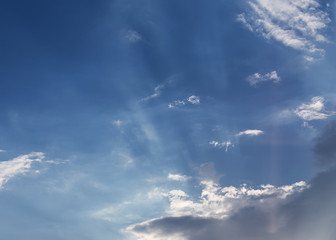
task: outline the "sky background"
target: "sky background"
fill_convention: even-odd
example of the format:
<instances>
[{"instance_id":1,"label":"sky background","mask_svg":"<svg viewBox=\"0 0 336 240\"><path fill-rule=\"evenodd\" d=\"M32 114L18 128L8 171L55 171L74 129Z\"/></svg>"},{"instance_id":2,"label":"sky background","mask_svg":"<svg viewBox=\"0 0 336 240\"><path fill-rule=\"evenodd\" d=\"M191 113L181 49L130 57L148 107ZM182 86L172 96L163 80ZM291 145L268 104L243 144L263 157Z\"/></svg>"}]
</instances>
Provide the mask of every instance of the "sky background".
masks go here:
<instances>
[{"instance_id":1,"label":"sky background","mask_svg":"<svg viewBox=\"0 0 336 240\"><path fill-rule=\"evenodd\" d=\"M336 89L335 2L327 0L256 0L246 1L211 0L132 0L32 1L13 0L0 2L1 43L0 48L0 239L101 240L114 239L167 240L230 239L332 240L336 233L332 224L335 220L336 174L335 166L336 160Z\"/></svg>"}]
</instances>

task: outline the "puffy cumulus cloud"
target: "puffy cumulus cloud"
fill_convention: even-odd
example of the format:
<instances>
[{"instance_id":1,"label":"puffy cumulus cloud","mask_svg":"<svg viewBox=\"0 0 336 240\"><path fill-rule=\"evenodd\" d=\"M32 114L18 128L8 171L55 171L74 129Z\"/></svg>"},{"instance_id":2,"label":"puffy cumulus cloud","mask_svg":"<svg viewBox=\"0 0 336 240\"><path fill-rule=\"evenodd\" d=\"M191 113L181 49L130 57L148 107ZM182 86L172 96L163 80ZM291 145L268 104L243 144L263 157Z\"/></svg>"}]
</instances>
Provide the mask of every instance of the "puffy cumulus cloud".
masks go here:
<instances>
[{"instance_id":1,"label":"puffy cumulus cloud","mask_svg":"<svg viewBox=\"0 0 336 240\"><path fill-rule=\"evenodd\" d=\"M257 136L265 133L261 130L257 130L255 129L253 130L247 130L240 132L237 134L235 135L237 136L241 136L245 135L250 136Z\"/></svg>"},{"instance_id":2,"label":"puffy cumulus cloud","mask_svg":"<svg viewBox=\"0 0 336 240\"><path fill-rule=\"evenodd\" d=\"M162 89L166 86L162 84L157 86L154 89L154 93L150 95L139 100L139 102L144 102L152 99L158 97L161 93L161 89Z\"/></svg>"},{"instance_id":3,"label":"puffy cumulus cloud","mask_svg":"<svg viewBox=\"0 0 336 240\"><path fill-rule=\"evenodd\" d=\"M330 112L325 110L324 102L325 102L324 98L319 96L317 96L312 98L310 103L304 103L300 106L295 109L294 112L297 116L306 121L327 119L329 117L334 114L334 112Z\"/></svg>"},{"instance_id":4,"label":"puffy cumulus cloud","mask_svg":"<svg viewBox=\"0 0 336 240\"><path fill-rule=\"evenodd\" d=\"M303 51L308 55L307 58L313 61L313 57L319 57L323 56L325 51L320 47L316 46L322 42L328 42L324 32L328 25L331 21L327 12L324 12L321 7L318 0L253 0L248 1L249 7L247 12L238 15L237 20L243 23L250 31L255 32L267 39L272 39L280 42L285 45L294 49Z\"/></svg>"},{"instance_id":5,"label":"puffy cumulus cloud","mask_svg":"<svg viewBox=\"0 0 336 240\"><path fill-rule=\"evenodd\" d=\"M336 123L334 120L333 122L329 124L325 130L321 133L319 137L316 138L316 143L314 149L314 151L317 157L317 164L323 166L327 166L331 165L336 164Z\"/></svg>"},{"instance_id":6,"label":"puffy cumulus cloud","mask_svg":"<svg viewBox=\"0 0 336 240\"><path fill-rule=\"evenodd\" d=\"M22 175L30 171L32 163L35 162L40 162L45 158L44 153L40 152L34 152L25 155L21 155L11 160L0 162L0 188L3 188L4 184L5 184L11 179L17 176Z\"/></svg>"},{"instance_id":7,"label":"puffy cumulus cloud","mask_svg":"<svg viewBox=\"0 0 336 240\"><path fill-rule=\"evenodd\" d=\"M146 240L173 239L194 240L203 239L216 240L222 239L224 235L229 239L245 240L248 239L254 240L279 239L277 235L284 224L292 202L299 198L302 194L307 193L308 185L304 182L300 182L289 185L277 187L270 185L263 185L257 188L252 188L245 185L238 187L221 187L212 181L202 181L201 185L203 188L200 196L197 201L193 201L191 197L182 190L173 190L166 194L170 201L169 216L153 219L137 224L132 225L127 228L126 232L134 234L138 239ZM286 211L279 211L282 207Z\"/></svg>"},{"instance_id":8,"label":"puffy cumulus cloud","mask_svg":"<svg viewBox=\"0 0 336 240\"><path fill-rule=\"evenodd\" d=\"M251 86L254 86L261 82L268 82L270 81L274 83L279 83L281 79L278 75L276 71L271 71L273 72L267 73L263 75L259 73L255 73L247 78L247 80Z\"/></svg>"},{"instance_id":9,"label":"puffy cumulus cloud","mask_svg":"<svg viewBox=\"0 0 336 240\"><path fill-rule=\"evenodd\" d=\"M171 108L172 108L185 105L189 103L192 104L200 104L200 98L199 96L191 95L191 96L185 99L181 100L176 100L168 104L168 107Z\"/></svg>"},{"instance_id":10,"label":"puffy cumulus cloud","mask_svg":"<svg viewBox=\"0 0 336 240\"><path fill-rule=\"evenodd\" d=\"M212 140L214 141L210 141L209 144L212 145L216 148L216 147L221 148L223 148L224 147L226 152L228 151L229 147L234 147L234 146L230 140L228 141L220 142L216 141Z\"/></svg>"},{"instance_id":11,"label":"puffy cumulus cloud","mask_svg":"<svg viewBox=\"0 0 336 240\"><path fill-rule=\"evenodd\" d=\"M191 178L190 176L175 174L169 173L167 178L170 180L176 181L180 181L182 182L190 180Z\"/></svg>"},{"instance_id":12,"label":"puffy cumulus cloud","mask_svg":"<svg viewBox=\"0 0 336 240\"><path fill-rule=\"evenodd\" d=\"M276 201L280 201L286 198L293 193L299 192L308 187L305 182L299 182L289 185L278 187L271 185L262 185L258 188L247 187L247 185L243 185L240 187L228 186L230 187L221 187L213 181L209 180L201 180L202 191L198 201L193 201L191 197L182 190L173 190L166 194L170 202L170 207L168 211L170 216L188 216L209 217L222 219L232 215L232 213L244 207L261 205L266 208Z\"/></svg>"}]
</instances>

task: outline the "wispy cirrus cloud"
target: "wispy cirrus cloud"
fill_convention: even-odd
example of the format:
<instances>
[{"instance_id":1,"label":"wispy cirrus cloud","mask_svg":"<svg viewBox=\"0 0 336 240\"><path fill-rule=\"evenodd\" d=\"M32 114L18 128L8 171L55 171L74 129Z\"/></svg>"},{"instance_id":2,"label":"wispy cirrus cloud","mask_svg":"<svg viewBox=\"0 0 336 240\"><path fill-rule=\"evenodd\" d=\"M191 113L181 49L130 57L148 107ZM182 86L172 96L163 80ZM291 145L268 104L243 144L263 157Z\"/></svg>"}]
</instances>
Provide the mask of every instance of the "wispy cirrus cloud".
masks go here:
<instances>
[{"instance_id":1,"label":"wispy cirrus cloud","mask_svg":"<svg viewBox=\"0 0 336 240\"><path fill-rule=\"evenodd\" d=\"M183 182L187 181L191 179L191 177L186 175L175 174L169 173L167 178L170 180Z\"/></svg>"},{"instance_id":2,"label":"wispy cirrus cloud","mask_svg":"<svg viewBox=\"0 0 336 240\"><path fill-rule=\"evenodd\" d=\"M250 136L257 136L265 133L263 132L265 131L255 129L251 130L252 129L247 129L249 130L242 131L235 135L237 136L241 136L245 135Z\"/></svg>"},{"instance_id":3,"label":"wispy cirrus cloud","mask_svg":"<svg viewBox=\"0 0 336 240\"><path fill-rule=\"evenodd\" d=\"M22 175L30 171L32 163L35 162L41 162L45 158L44 153L40 152L34 152L25 155L21 155L11 160L0 162L0 189L11 179L20 175Z\"/></svg>"},{"instance_id":4,"label":"wispy cirrus cloud","mask_svg":"<svg viewBox=\"0 0 336 240\"><path fill-rule=\"evenodd\" d=\"M250 31L255 32L267 39L273 39L291 48L305 52L308 55L306 59L308 60L312 60L316 57L320 57L324 55L325 50L317 45L321 43L329 41L323 32L331 21L327 13L322 10L318 0L252 0L248 2L249 7L249 11L238 15L237 20L243 23Z\"/></svg>"},{"instance_id":5,"label":"wispy cirrus cloud","mask_svg":"<svg viewBox=\"0 0 336 240\"><path fill-rule=\"evenodd\" d=\"M233 145L232 142L230 140L221 142L216 141L212 140L214 141L209 142L209 144L214 146L216 149L216 147L221 148L225 148L225 152L228 152L229 147L234 147L234 143Z\"/></svg>"},{"instance_id":6,"label":"wispy cirrus cloud","mask_svg":"<svg viewBox=\"0 0 336 240\"><path fill-rule=\"evenodd\" d=\"M300 106L295 109L294 112L298 117L305 121L319 120L323 120L326 119L334 114L335 114L335 112L327 111L326 112L324 104L325 100L322 96L317 96L312 98L310 103L304 103Z\"/></svg>"},{"instance_id":7,"label":"wispy cirrus cloud","mask_svg":"<svg viewBox=\"0 0 336 240\"><path fill-rule=\"evenodd\" d=\"M259 73L255 73L247 78L247 80L251 86L255 86L259 83L264 82L268 82L279 83L281 79L278 75L276 71L271 71L273 72L267 73L263 75Z\"/></svg>"},{"instance_id":8,"label":"wispy cirrus cloud","mask_svg":"<svg viewBox=\"0 0 336 240\"><path fill-rule=\"evenodd\" d=\"M162 84L157 86L154 88L154 93L150 95L139 100L139 102L145 102L154 98L158 97L161 93L161 88L162 90L165 86L166 85Z\"/></svg>"},{"instance_id":9,"label":"wispy cirrus cloud","mask_svg":"<svg viewBox=\"0 0 336 240\"><path fill-rule=\"evenodd\" d=\"M185 99L181 100L175 100L175 101L168 104L168 107L171 108L172 108L185 105L189 103L190 104L200 104L200 98L199 96L191 95L191 96Z\"/></svg>"}]
</instances>

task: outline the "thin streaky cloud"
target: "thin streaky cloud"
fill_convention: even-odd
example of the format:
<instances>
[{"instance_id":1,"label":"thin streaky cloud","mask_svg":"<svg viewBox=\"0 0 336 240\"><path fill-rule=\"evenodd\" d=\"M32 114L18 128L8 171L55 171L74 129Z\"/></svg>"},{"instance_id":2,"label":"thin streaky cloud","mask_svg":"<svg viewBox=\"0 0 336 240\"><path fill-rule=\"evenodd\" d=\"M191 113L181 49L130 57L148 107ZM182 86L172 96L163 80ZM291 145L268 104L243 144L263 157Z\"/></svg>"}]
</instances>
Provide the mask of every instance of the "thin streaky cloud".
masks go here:
<instances>
[{"instance_id":1,"label":"thin streaky cloud","mask_svg":"<svg viewBox=\"0 0 336 240\"><path fill-rule=\"evenodd\" d=\"M25 155L21 155L11 160L0 162L0 189L11 179L20 175L22 175L30 171L32 163L35 162L41 162L45 158L44 153L40 152L34 152Z\"/></svg>"},{"instance_id":2,"label":"thin streaky cloud","mask_svg":"<svg viewBox=\"0 0 336 240\"><path fill-rule=\"evenodd\" d=\"M167 178L170 180L183 182L187 181L191 179L191 177L186 175L175 174L169 173Z\"/></svg>"},{"instance_id":3,"label":"thin streaky cloud","mask_svg":"<svg viewBox=\"0 0 336 240\"><path fill-rule=\"evenodd\" d=\"M219 147L217 148L223 148L223 147L225 148L225 152L228 152L229 147L234 147L234 146L230 140L229 141L225 141L221 142L216 141L212 140L214 141L209 142L209 144L214 146L215 148Z\"/></svg>"},{"instance_id":4,"label":"thin streaky cloud","mask_svg":"<svg viewBox=\"0 0 336 240\"><path fill-rule=\"evenodd\" d=\"M308 55L310 60L321 57L324 55L325 50L318 46L319 43L329 42L323 31L326 29L331 20L328 15L328 13L321 10L319 2L316 0L253 0L248 2L249 7L249 11L238 15L237 20L244 24L249 30L258 34L267 39L272 39L282 43L284 45L304 52Z\"/></svg>"},{"instance_id":5,"label":"thin streaky cloud","mask_svg":"<svg viewBox=\"0 0 336 240\"><path fill-rule=\"evenodd\" d=\"M305 121L319 120L323 120L335 114L335 112L327 111L325 109L325 105L324 107L325 100L322 96L317 96L312 98L310 103L304 103L295 109L294 112L298 117Z\"/></svg>"},{"instance_id":6,"label":"thin streaky cloud","mask_svg":"<svg viewBox=\"0 0 336 240\"><path fill-rule=\"evenodd\" d=\"M263 132L265 131L254 129L247 129L249 130L242 131L235 135L237 136L241 136L245 135L250 136L257 136L265 133Z\"/></svg>"},{"instance_id":7,"label":"thin streaky cloud","mask_svg":"<svg viewBox=\"0 0 336 240\"><path fill-rule=\"evenodd\" d=\"M157 86L154 89L154 93L150 95L139 100L139 102L145 102L154 98L158 97L161 93L161 89L162 89L166 86L162 84Z\"/></svg>"}]
</instances>

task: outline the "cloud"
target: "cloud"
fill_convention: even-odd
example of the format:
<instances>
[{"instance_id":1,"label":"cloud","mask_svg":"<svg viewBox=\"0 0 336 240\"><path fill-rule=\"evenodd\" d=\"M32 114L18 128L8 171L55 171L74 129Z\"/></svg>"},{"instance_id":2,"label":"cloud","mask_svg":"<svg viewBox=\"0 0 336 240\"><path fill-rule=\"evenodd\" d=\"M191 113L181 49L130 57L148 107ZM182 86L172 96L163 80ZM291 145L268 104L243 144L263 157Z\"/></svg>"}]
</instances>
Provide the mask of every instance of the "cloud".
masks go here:
<instances>
[{"instance_id":1,"label":"cloud","mask_svg":"<svg viewBox=\"0 0 336 240\"><path fill-rule=\"evenodd\" d=\"M317 96L312 98L310 103L305 103L300 106L294 110L294 112L297 116L306 121L317 120L322 120L327 118L334 114L334 112L331 112L325 111L324 103L325 101L323 97Z\"/></svg>"},{"instance_id":2,"label":"cloud","mask_svg":"<svg viewBox=\"0 0 336 240\"><path fill-rule=\"evenodd\" d=\"M201 240L205 239L212 240L232 239L239 240L314 240L319 239L326 240L333 239L336 234L335 224L336 218L336 165L336 144L336 122L331 122L316 140L314 151L317 155L319 161L330 168L319 173L308 183L302 181L287 185L277 187L269 184L253 187L244 184L238 187L230 186L222 187L210 178L201 178L200 183L202 189L200 194L194 197L181 190L172 190L165 194L170 204L166 216L151 219L131 225L125 229L125 232L133 234L137 239L146 240L174 239L185 240ZM208 164L214 172L213 164Z\"/></svg>"},{"instance_id":3,"label":"cloud","mask_svg":"<svg viewBox=\"0 0 336 240\"><path fill-rule=\"evenodd\" d=\"M6 150L0 149L0 153L5 152L6 152Z\"/></svg>"},{"instance_id":4,"label":"cloud","mask_svg":"<svg viewBox=\"0 0 336 240\"><path fill-rule=\"evenodd\" d=\"M123 121L119 120L116 120L112 122L113 125L119 127L123 124Z\"/></svg>"},{"instance_id":5,"label":"cloud","mask_svg":"<svg viewBox=\"0 0 336 240\"><path fill-rule=\"evenodd\" d=\"M133 43L135 43L141 41L142 39L141 35L136 31L134 30L128 30L124 33L124 37L128 42Z\"/></svg>"},{"instance_id":6,"label":"cloud","mask_svg":"<svg viewBox=\"0 0 336 240\"><path fill-rule=\"evenodd\" d=\"M188 103L189 102L192 104L200 104L200 98L197 96L192 95L192 97L191 95L188 99Z\"/></svg>"},{"instance_id":7,"label":"cloud","mask_svg":"<svg viewBox=\"0 0 336 240\"><path fill-rule=\"evenodd\" d=\"M246 130L241 132L240 131L237 135L236 133L236 136L241 136L245 135L250 136L257 136L265 133L261 130Z\"/></svg>"},{"instance_id":8,"label":"cloud","mask_svg":"<svg viewBox=\"0 0 336 240\"><path fill-rule=\"evenodd\" d=\"M158 97L161 93L161 89L165 87L166 86L162 84L157 86L154 89L154 93L150 95L139 100L139 102L144 102L152 99Z\"/></svg>"},{"instance_id":9,"label":"cloud","mask_svg":"<svg viewBox=\"0 0 336 240\"><path fill-rule=\"evenodd\" d=\"M212 181L202 181L201 185L203 189L196 202L182 190L173 190L166 194L170 202L170 206L168 212L169 216L166 217L156 218L140 223L129 226L125 231L135 235L139 239L148 240L171 239L196 240L204 239L215 240L223 239L223 235L230 239L235 239L239 240L246 239L257 239L264 240L269 239L271 233L268 232L268 226L274 222L267 215L268 212L273 212L275 205L279 207L289 202L292 197L302 193L308 189L308 185L304 182L298 182L293 184L278 187L270 185L262 185L258 188L254 188L243 185L239 187L221 187ZM266 237L261 236L266 231Z\"/></svg>"},{"instance_id":10,"label":"cloud","mask_svg":"<svg viewBox=\"0 0 336 240\"><path fill-rule=\"evenodd\" d=\"M323 166L329 166L335 164L336 164L336 123L334 120L332 123L328 125L326 129L322 132L320 136L316 138L315 142L315 146L313 150L317 157L317 164Z\"/></svg>"},{"instance_id":11,"label":"cloud","mask_svg":"<svg viewBox=\"0 0 336 240\"><path fill-rule=\"evenodd\" d=\"M237 20L244 24L250 31L255 32L267 39L272 39L294 49L302 51L309 55L310 58L323 56L325 50L317 46L320 43L329 42L323 32L331 21L327 13L322 10L318 1L319 0L252 0L248 1L249 7L249 11L238 15Z\"/></svg>"},{"instance_id":12,"label":"cloud","mask_svg":"<svg viewBox=\"0 0 336 240\"><path fill-rule=\"evenodd\" d=\"M180 181L182 182L187 181L192 178L190 176L175 174L169 173L167 178L170 180L176 181Z\"/></svg>"},{"instance_id":13,"label":"cloud","mask_svg":"<svg viewBox=\"0 0 336 240\"><path fill-rule=\"evenodd\" d=\"M21 155L11 160L0 162L0 188L3 188L4 184L5 184L11 179L17 176L22 175L30 171L32 163L35 162L40 162L45 158L44 153L40 152L32 152L32 153L25 155Z\"/></svg>"},{"instance_id":14,"label":"cloud","mask_svg":"<svg viewBox=\"0 0 336 240\"><path fill-rule=\"evenodd\" d=\"M261 82L273 81L271 82L275 83L279 83L281 79L278 75L276 71L271 71L273 72L267 73L263 75L259 73L255 73L247 78L247 80L251 86L254 86Z\"/></svg>"},{"instance_id":15,"label":"cloud","mask_svg":"<svg viewBox=\"0 0 336 240\"><path fill-rule=\"evenodd\" d=\"M221 148L225 147L225 151L227 152L229 148L230 147L234 147L234 146L230 140L228 141L221 142L215 141L213 141L209 142L209 144L214 146L215 147Z\"/></svg>"},{"instance_id":16,"label":"cloud","mask_svg":"<svg viewBox=\"0 0 336 240\"><path fill-rule=\"evenodd\" d=\"M168 104L169 109L170 108L173 108L178 106L182 106L187 104L189 103L194 105L195 104L200 104L200 97L198 96L192 95L186 99L180 100L176 100L173 102Z\"/></svg>"},{"instance_id":17,"label":"cloud","mask_svg":"<svg viewBox=\"0 0 336 240\"><path fill-rule=\"evenodd\" d=\"M215 195L213 190L201 197L200 202L189 201L183 208L183 202L175 205L185 210L187 206L204 202L199 210L191 207L188 215L160 217L129 226L125 231L135 235L137 239L146 240L172 239L195 240L201 240L205 239L214 240L231 239L242 240L267 240L271 239L278 240L299 240L334 239L336 232L334 225L336 213L336 205L334 200L336 196L336 169L332 168L319 174L309 183L310 187L301 182L287 186L268 188L261 187L257 193L251 188L252 194L248 195L246 190L242 187L229 190L224 190L218 186ZM191 197L176 191L170 194L171 201L186 201ZM228 211L228 215L224 218L226 206L233 207L237 211ZM230 200L237 203L241 202L241 205L229 202L223 203ZM204 206L209 206L207 210Z\"/></svg>"},{"instance_id":18,"label":"cloud","mask_svg":"<svg viewBox=\"0 0 336 240\"><path fill-rule=\"evenodd\" d=\"M232 213L248 206L256 206L260 204L265 205L272 203L275 201L280 201L292 194L301 191L307 187L306 182L299 182L289 185L278 187L271 185L262 185L258 188L247 187L247 185L243 185L240 187L228 186L230 187L221 187L213 181L209 180L201 180L202 191L197 201L192 200L192 198L182 190L173 190L166 194L170 202L170 207L168 211L170 216L188 216L209 217L222 219L232 215Z\"/></svg>"}]
</instances>

